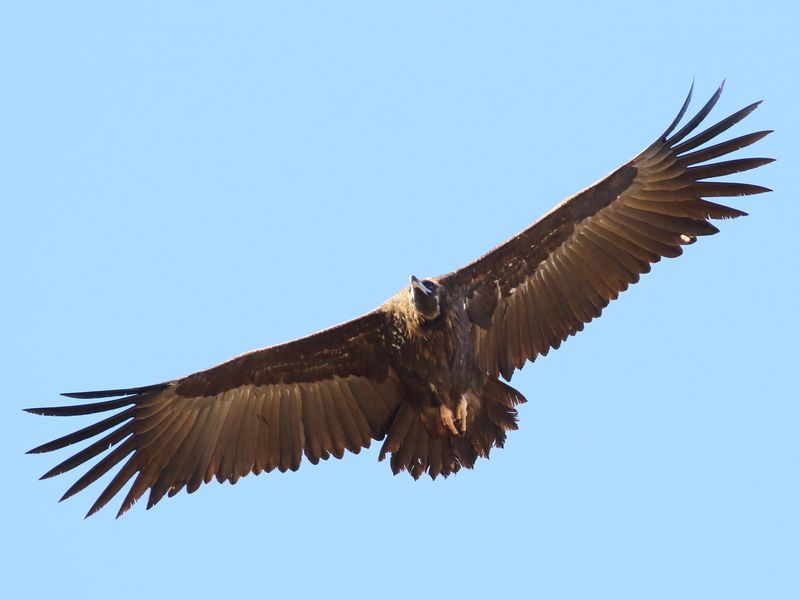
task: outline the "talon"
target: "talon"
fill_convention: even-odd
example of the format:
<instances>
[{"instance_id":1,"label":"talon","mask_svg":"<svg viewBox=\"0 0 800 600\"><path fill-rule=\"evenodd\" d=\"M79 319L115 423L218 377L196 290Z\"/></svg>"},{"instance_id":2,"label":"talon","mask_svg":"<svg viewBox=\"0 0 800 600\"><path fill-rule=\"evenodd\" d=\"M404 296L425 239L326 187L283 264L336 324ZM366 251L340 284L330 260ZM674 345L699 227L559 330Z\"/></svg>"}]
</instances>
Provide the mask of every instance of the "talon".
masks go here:
<instances>
[{"instance_id":1,"label":"talon","mask_svg":"<svg viewBox=\"0 0 800 600\"><path fill-rule=\"evenodd\" d=\"M467 421L468 407L466 399L462 397L457 407L456 414L456 418L460 425L460 431L465 434L467 427Z\"/></svg>"},{"instance_id":2,"label":"talon","mask_svg":"<svg viewBox=\"0 0 800 600\"><path fill-rule=\"evenodd\" d=\"M440 407L440 414L443 425L450 430L453 435L458 435L458 430L455 425L453 411L448 407L443 404Z\"/></svg>"}]
</instances>

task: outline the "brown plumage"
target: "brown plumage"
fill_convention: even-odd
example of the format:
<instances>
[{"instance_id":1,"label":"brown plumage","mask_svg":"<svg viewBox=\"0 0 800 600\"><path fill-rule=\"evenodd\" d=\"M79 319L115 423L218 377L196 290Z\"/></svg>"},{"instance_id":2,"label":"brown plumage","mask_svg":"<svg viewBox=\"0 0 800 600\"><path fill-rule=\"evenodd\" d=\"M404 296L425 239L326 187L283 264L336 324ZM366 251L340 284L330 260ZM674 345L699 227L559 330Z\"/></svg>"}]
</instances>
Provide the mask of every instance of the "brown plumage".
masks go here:
<instances>
[{"instance_id":1,"label":"brown plumage","mask_svg":"<svg viewBox=\"0 0 800 600\"><path fill-rule=\"evenodd\" d=\"M680 256L682 246L718 231L708 220L738 217L746 213L705 199L768 192L761 186L707 180L759 167L771 161L763 157L709 162L756 142L770 132L761 131L698 149L747 116L759 103L752 104L690 138L718 99L723 87L680 131L672 133L686 111L692 93L667 131L645 151L591 187L566 200L526 230L464 268L444 276L412 282L376 310L354 320L292 342L247 353L208 370L153 386L63 395L83 400L117 398L65 407L27 409L35 414L69 416L119 411L90 426L33 449L31 453L48 452L101 435L99 439L44 474L45 479L101 457L61 498L68 498L122 464L87 514L95 513L133 479L119 511L119 516L149 489L148 508L185 488L191 493L213 479L233 482L252 472L298 470L304 456L312 463L367 448L373 440L384 440L379 459L389 456L392 472L407 471L416 479L426 472L433 478L473 466L478 457L488 457L492 447L502 447L508 430L517 428L515 406L526 399L497 377L510 380L514 370L555 348L601 314L602 309L662 257Z\"/></svg>"}]
</instances>

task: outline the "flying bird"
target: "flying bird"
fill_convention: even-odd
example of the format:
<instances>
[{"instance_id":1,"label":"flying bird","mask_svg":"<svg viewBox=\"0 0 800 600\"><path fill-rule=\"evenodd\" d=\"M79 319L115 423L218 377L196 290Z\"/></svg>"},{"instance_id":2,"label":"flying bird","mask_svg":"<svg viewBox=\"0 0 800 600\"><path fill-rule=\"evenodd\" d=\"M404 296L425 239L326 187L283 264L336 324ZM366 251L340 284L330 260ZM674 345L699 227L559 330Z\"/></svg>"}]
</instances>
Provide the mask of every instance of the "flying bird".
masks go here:
<instances>
[{"instance_id":1,"label":"flying bird","mask_svg":"<svg viewBox=\"0 0 800 600\"><path fill-rule=\"evenodd\" d=\"M676 132L691 99L691 91L674 121L652 145L600 181L562 202L530 227L463 268L439 277L415 278L375 310L350 321L294 341L246 353L214 367L171 381L142 387L63 394L90 403L25 410L40 415L65 416L111 414L89 426L32 449L30 453L50 452L98 436L103 436L48 471L42 479L61 474L89 462L92 466L65 493L62 500L76 494L121 464L86 516L98 511L134 479L118 512L119 517L149 490L147 508L185 488L190 494L213 479L234 483L249 473L298 470L304 456L311 464L369 447L372 440L384 440L378 460L388 457L393 473L405 470L415 479L424 474L447 477L504 445L507 431L517 429L517 407L526 398L508 384L515 370L558 347L588 323L662 257L676 257L699 237L719 232L709 220L735 218L746 214L707 198L742 196L771 191L758 185L715 181L719 177L750 170L771 162L769 158L718 159L758 141L771 131L761 131L706 145L751 113L760 103L751 104L701 132L695 132L721 96L722 85L700 111Z\"/></svg>"}]
</instances>

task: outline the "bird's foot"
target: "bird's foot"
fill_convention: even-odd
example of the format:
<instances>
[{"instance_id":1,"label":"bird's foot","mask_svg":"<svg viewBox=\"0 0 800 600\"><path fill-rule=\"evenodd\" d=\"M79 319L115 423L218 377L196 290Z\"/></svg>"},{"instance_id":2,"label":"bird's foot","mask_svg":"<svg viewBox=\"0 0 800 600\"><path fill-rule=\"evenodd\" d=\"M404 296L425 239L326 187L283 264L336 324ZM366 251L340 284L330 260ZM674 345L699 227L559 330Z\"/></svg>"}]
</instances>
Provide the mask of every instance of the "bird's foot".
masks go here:
<instances>
[{"instance_id":1,"label":"bird's foot","mask_svg":"<svg viewBox=\"0 0 800 600\"><path fill-rule=\"evenodd\" d=\"M461 433L465 433L467 428L467 421L468 407L466 398L462 396L457 407L456 414L456 424L459 426Z\"/></svg>"},{"instance_id":2,"label":"bird's foot","mask_svg":"<svg viewBox=\"0 0 800 600\"><path fill-rule=\"evenodd\" d=\"M441 420L445 428L449 429L453 435L458 435L458 430L455 424L454 419L454 414L452 409L443 404L440 407L440 414Z\"/></svg>"},{"instance_id":3,"label":"bird's foot","mask_svg":"<svg viewBox=\"0 0 800 600\"><path fill-rule=\"evenodd\" d=\"M443 425L454 435L462 434L466 432L467 422L467 403L466 399L462 397L458 404L455 412L444 404L440 405L440 415Z\"/></svg>"}]
</instances>

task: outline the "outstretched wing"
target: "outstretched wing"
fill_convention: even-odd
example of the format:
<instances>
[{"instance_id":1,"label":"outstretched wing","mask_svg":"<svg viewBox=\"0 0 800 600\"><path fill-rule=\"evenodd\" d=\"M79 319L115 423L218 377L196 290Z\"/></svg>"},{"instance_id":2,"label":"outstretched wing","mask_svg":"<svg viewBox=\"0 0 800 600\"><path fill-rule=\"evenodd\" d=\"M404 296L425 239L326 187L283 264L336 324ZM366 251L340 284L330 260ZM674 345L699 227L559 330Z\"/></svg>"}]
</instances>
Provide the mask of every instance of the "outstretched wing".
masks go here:
<instances>
[{"instance_id":1,"label":"outstretched wing","mask_svg":"<svg viewBox=\"0 0 800 600\"><path fill-rule=\"evenodd\" d=\"M759 167L773 159L754 158L709 162L758 141L770 131L761 131L698 149L747 116L759 103L752 104L687 140L711 110L722 92L722 85L695 117L673 135L691 99L691 91L674 122L661 137L641 154L594 185L561 203L529 228L471 264L442 278L447 284L465 289L481 369L490 374L510 379L515 369L558 346L599 315L604 307L663 257L676 257L682 253L681 246L718 231L708 220L739 217L746 213L709 201L703 198L747 195L770 191L764 187L741 183L725 183L706 180Z\"/></svg>"},{"instance_id":2,"label":"outstretched wing","mask_svg":"<svg viewBox=\"0 0 800 600\"><path fill-rule=\"evenodd\" d=\"M297 470L303 454L314 464L332 455L340 459L346 449L355 453L384 437L401 400L399 384L386 359L382 338L387 317L381 310L296 341L248 353L209 369L171 382L139 388L64 394L71 398L86 399L122 396L116 399L64 407L26 409L35 414L61 416L87 415L122 409L106 419L34 449L30 453L48 452L100 435L104 436L43 475L43 479L64 473L109 451L66 492L62 500L80 491L128 458L91 508L87 517L101 508L138 473L120 509L118 517L149 489L148 509L166 494L172 496L185 487L190 494L213 478L233 482L252 472Z\"/></svg>"}]
</instances>

